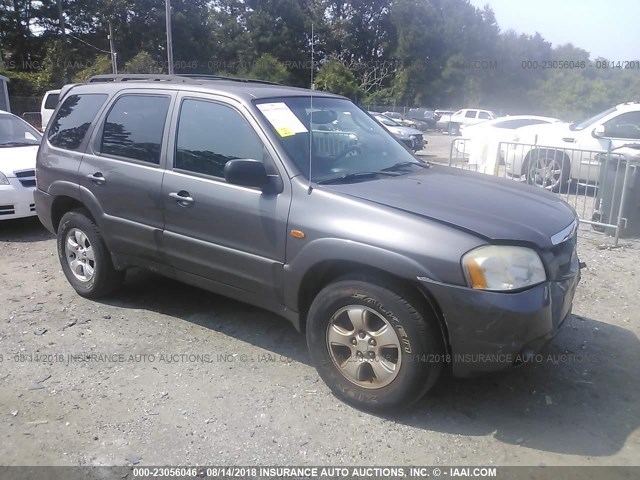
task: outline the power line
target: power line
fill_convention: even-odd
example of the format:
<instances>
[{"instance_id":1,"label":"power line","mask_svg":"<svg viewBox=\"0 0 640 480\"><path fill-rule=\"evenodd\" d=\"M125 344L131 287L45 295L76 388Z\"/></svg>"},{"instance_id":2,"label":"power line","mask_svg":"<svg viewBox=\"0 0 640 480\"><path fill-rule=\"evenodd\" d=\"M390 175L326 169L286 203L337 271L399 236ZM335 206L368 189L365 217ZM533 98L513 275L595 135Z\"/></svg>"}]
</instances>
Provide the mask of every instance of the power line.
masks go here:
<instances>
[{"instance_id":1,"label":"power line","mask_svg":"<svg viewBox=\"0 0 640 480\"><path fill-rule=\"evenodd\" d=\"M69 33L67 33L68 36L89 46L90 47L103 53L109 54L113 53L112 52L104 50L101 49L77 37Z\"/></svg>"}]
</instances>

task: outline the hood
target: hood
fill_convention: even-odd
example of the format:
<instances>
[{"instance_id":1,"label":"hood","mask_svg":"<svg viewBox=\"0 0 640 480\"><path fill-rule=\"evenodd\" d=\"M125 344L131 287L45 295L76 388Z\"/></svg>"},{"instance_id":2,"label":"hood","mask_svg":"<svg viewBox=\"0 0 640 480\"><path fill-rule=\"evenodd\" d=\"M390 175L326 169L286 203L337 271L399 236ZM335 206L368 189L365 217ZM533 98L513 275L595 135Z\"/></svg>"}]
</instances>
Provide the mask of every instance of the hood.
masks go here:
<instances>
[{"instance_id":1,"label":"hood","mask_svg":"<svg viewBox=\"0 0 640 480\"><path fill-rule=\"evenodd\" d=\"M575 220L575 211L557 196L537 187L523 185L518 182L436 165L412 174L395 177L385 177L372 181L341 185L324 185L330 189L351 196L445 223L473 233L491 241L523 242L532 243L543 249L553 246L551 237L570 225Z\"/></svg>"},{"instance_id":2,"label":"hood","mask_svg":"<svg viewBox=\"0 0 640 480\"><path fill-rule=\"evenodd\" d=\"M33 146L13 147L0 147L0 172L1 172L8 177L15 177L14 171L17 171L31 169L35 169L36 163L36 158L39 146L34 144Z\"/></svg>"},{"instance_id":3,"label":"hood","mask_svg":"<svg viewBox=\"0 0 640 480\"><path fill-rule=\"evenodd\" d=\"M422 132L414 128L403 126L392 126L384 125L390 132L400 136L404 133L408 137L411 135L422 135Z\"/></svg>"}]
</instances>

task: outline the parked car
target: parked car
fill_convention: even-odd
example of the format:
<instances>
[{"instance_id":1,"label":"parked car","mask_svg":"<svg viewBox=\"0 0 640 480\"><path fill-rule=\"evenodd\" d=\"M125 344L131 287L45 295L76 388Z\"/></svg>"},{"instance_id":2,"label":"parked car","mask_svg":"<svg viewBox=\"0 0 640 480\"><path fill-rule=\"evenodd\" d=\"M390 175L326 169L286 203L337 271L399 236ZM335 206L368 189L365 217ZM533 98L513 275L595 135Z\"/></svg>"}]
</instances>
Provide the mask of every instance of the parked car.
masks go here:
<instances>
[{"instance_id":1,"label":"parked car","mask_svg":"<svg viewBox=\"0 0 640 480\"><path fill-rule=\"evenodd\" d=\"M406 118L416 123L416 128L425 131L436 128L437 119L434 111L429 109L421 108L412 108L407 113Z\"/></svg>"},{"instance_id":2,"label":"parked car","mask_svg":"<svg viewBox=\"0 0 640 480\"><path fill-rule=\"evenodd\" d=\"M598 152L605 152L610 148L615 149L629 144L640 143L640 102L629 102L615 106L585 120L575 123L557 123L525 127L517 130L506 152L506 169L508 174L517 177L525 176L527 181L556 192L567 186L569 182L574 181L593 184L599 180L600 163L596 156Z\"/></svg>"},{"instance_id":3,"label":"parked car","mask_svg":"<svg viewBox=\"0 0 640 480\"><path fill-rule=\"evenodd\" d=\"M392 112L388 111L381 114L404 126L412 128L416 128L416 123L412 120L405 117L401 114L397 112Z\"/></svg>"},{"instance_id":4,"label":"parked car","mask_svg":"<svg viewBox=\"0 0 640 480\"><path fill-rule=\"evenodd\" d=\"M453 114L450 118L451 131L459 134L459 128L464 125L471 125L498 118L494 112L488 110L470 109L461 109Z\"/></svg>"},{"instance_id":5,"label":"parked car","mask_svg":"<svg viewBox=\"0 0 640 480\"><path fill-rule=\"evenodd\" d=\"M9 113L0 110L0 220L4 220L27 217L36 215L34 202L35 170L37 150L41 140L41 134L22 119Z\"/></svg>"},{"instance_id":6,"label":"parked car","mask_svg":"<svg viewBox=\"0 0 640 480\"><path fill-rule=\"evenodd\" d=\"M51 90L46 92L42 100L41 105L40 111L41 115L41 125L43 130L45 129L57 105L60 94L60 90Z\"/></svg>"},{"instance_id":7,"label":"parked car","mask_svg":"<svg viewBox=\"0 0 640 480\"><path fill-rule=\"evenodd\" d=\"M379 122L401 142L411 150L415 152L423 149L426 142L424 140L422 132L414 128L407 127L400 124L385 115L375 112L368 112Z\"/></svg>"},{"instance_id":8,"label":"parked car","mask_svg":"<svg viewBox=\"0 0 640 480\"><path fill-rule=\"evenodd\" d=\"M413 403L429 390L445 367L461 377L507 368L532 358L537 350L559 330L569 313L579 276L576 238L577 216L570 206L553 195L535 187L420 161L395 140L387 130L348 99L333 94L247 80L158 75L99 76L67 91L49 124L37 160L36 208L43 224L57 235L57 252L65 277L80 295L93 299L116 291L128 267L141 267L278 313L306 334L311 360L333 393L348 402L366 409L390 409Z\"/></svg>"},{"instance_id":9,"label":"parked car","mask_svg":"<svg viewBox=\"0 0 640 480\"><path fill-rule=\"evenodd\" d=\"M435 112L437 118L436 127L437 130L446 131L448 130L451 116L456 112L451 110L447 110L437 109Z\"/></svg>"},{"instance_id":10,"label":"parked car","mask_svg":"<svg viewBox=\"0 0 640 480\"><path fill-rule=\"evenodd\" d=\"M500 154L500 160L504 163L504 149L499 148L500 142L511 142L514 136L514 130L527 126L560 123L558 119L548 117L529 115L517 115L502 117L472 125L460 126L460 132L461 138L456 140L455 145L457 151L466 155L470 155L469 163L483 164L494 163Z\"/></svg>"}]
</instances>

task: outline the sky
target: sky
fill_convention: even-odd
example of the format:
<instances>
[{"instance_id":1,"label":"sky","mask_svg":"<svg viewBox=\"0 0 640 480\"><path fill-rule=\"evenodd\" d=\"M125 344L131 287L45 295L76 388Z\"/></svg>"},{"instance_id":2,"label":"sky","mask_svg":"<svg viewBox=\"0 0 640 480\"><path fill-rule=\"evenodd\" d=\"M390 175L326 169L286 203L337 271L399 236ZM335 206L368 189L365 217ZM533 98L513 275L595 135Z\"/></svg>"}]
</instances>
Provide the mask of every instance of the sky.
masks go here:
<instances>
[{"instance_id":1,"label":"sky","mask_svg":"<svg viewBox=\"0 0 640 480\"><path fill-rule=\"evenodd\" d=\"M475 7L482 7L488 4L494 12L501 31L512 29L519 33L533 34L537 31L554 46L570 43L591 53L591 58L604 57L613 61L640 60L640 0L470 0Z\"/></svg>"}]
</instances>

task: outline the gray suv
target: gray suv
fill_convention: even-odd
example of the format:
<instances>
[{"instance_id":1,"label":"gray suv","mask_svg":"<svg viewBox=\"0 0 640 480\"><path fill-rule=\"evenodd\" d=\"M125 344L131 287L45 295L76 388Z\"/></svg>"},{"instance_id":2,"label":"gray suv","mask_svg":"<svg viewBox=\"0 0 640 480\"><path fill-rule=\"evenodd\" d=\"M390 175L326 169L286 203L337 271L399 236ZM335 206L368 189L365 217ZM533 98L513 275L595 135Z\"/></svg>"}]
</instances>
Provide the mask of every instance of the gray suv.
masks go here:
<instances>
[{"instance_id":1,"label":"gray suv","mask_svg":"<svg viewBox=\"0 0 640 480\"><path fill-rule=\"evenodd\" d=\"M456 376L470 376L525 363L555 334L569 314L579 275L576 241L577 216L568 204L541 189L420 161L365 112L344 97L249 80L162 76L99 76L67 90L47 128L37 159L36 211L44 225L58 236L57 250L65 276L79 295L92 298L110 294L121 284L127 267L140 267L276 312L306 334L310 355L321 377L340 398L362 408L379 409L408 405L422 397L446 367Z\"/></svg>"}]
</instances>

